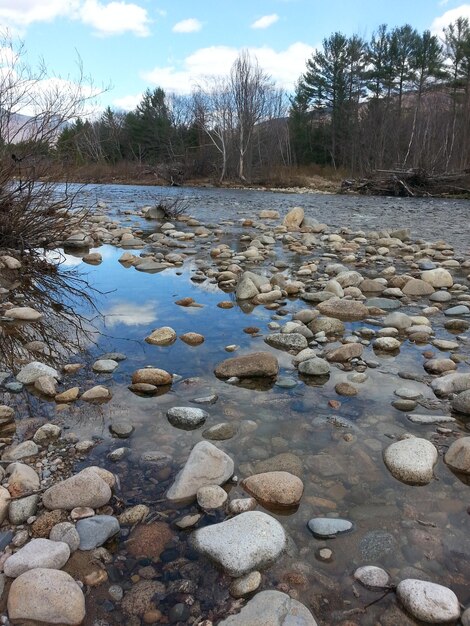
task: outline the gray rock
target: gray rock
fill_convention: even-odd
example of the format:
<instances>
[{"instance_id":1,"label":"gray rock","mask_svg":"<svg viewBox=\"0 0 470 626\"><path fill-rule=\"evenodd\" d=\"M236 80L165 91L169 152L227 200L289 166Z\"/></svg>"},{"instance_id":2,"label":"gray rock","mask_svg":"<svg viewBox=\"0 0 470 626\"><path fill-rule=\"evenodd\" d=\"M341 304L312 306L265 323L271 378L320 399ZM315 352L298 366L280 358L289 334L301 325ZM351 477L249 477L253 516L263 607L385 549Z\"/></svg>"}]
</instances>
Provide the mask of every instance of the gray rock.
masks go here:
<instances>
[{"instance_id":1,"label":"gray rock","mask_svg":"<svg viewBox=\"0 0 470 626\"><path fill-rule=\"evenodd\" d=\"M59 379L60 375L55 369L40 362L35 361L28 364L22 368L16 377L17 381L23 384L32 384L39 378L43 376L51 376L52 378Z\"/></svg>"},{"instance_id":2,"label":"gray rock","mask_svg":"<svg viewBox=\"0 0 470 626\"><path fill-rule=\"evenodd\" d=\"M80 538L80 550L91 550L101 546L110 538L120 531L120 526L118 521L115 517L108 515L97 515L92 517L79 520L76 526L76 530Z\"/></svg>"},{"instance_id":3,"label":"gray rock","mask_svg":"<svg viewBox=\"0 0 470 626\"><path fill-rule=\"evenodd\" d=\"M470 415L470 389L457 394L453 399L451 405L453 410L466 415Z\"/></svg>"},{"instance_id":4,"label":"gray rock","mask_svg":"<svg viewBox=\"0 0 470 626\"><path fill-rule=\"evenodd\" d=\"M453 316L466 315L470 314L470 308L465 305L459 305L452 307L444 311L444 315L449 316Z\"/></svg>"},{"instance_id":5,"label":"gray rock","mask_svg":"<svg viewBox=\"0 0 470 626\"><path fill-rule=\"evenodd\" d=\"M84 470L78 474L56 484L46 490L43 496L43 504L48 510L61 509L71 510L76 507L85 507L98 508L108 503L112 495L110 486L96 473Z\"/></svg>"},{"instance_id":6,"label":"gray rock","mask_svg":"<svg viewBox=\"0 0 470 626\"><path fill-rule=\"evenodd\" d=\"M237 430L234 424L227 422L222 422L211 427L203 431L202 435L207 439L212 440L226 440L232 438L236 434Z\"/></svg>"},{"instance_id":7,"label":"gray rock","mask_svg":"<svg viewBox=\"0 0 470 626\"><path fill-rule=\"evenodd\" d=\"M227 454L209 442L205 441L201 441L194 446L184 467L177 475L173 484L167 492L167 498L172 501L182 500L194 497L200 487L216 484L217 485L222 485L233 475L234 467L234 462Z\"/></svg>"},{"instance_id":8,"label":"gray rock","mask_svg":"<svg viewBox=\"0 0 470 626\"><path fill-rule=\"evenodd\" d=\"M119 438L125 439L130 437L134 431L134 426L129 422L124 420L121 420L114 422L109 426L110 432L114 435Z\"/></svg>"},{"instance_id":9,"label":"gray rock","mask_svg":"<svg viewBox=\"0 0 470 626\"><path fill-rule=\"evenodd\" d=\"M445 397L453 393L459 393L470 389L470 373L449 373L434 379L431 382L431 387L436 395L440 397Z\"/></svg>"},{"instance_id":10,"label":"gray rock","mask_svg":"<svg viewBox=\"0 0 470 626\"><path fill-rule=\"evenodd\" d=\"M412 321L410 317L404 313L400 312L395 312L386 316L384 320L384 326L387 327L395 328L398 330L404 330L412 326Z\"/></svg>"},{"instance_id":11,"label":"gray rock","mask_svg":"<svg viewBox=\"0 0 470 626\"><path fill-rule=\"evenodd\" d=\"M172 407L167 412L167 417L169 421L173 426L186 430L192 430L197 428L203 424L209 416L207 412L199 408L189 407Z\"/></svg>"},{"instance_id":12,"label":"gray rock","mask_svg":"<svg viewBox=\"0 0 470 626\"><path fill-rule=\"evenodd\" d=\"M17 525L23 524L31 516L35 515L40 496L35 494L21 499L11 501L9 507L8 515L11 523Z\"/></svg>"},{"instance_id":13,"label":"gray rock","mask_svg":"<svg viewBox=\"0 0 470 626\"><path fill-rule=\"evenodd\" d=\"M381 568L371 565L359 567L354 573L354 578L367 588L372 589L380 589L387 588L390 582L390 578L387 572Z\"/></svg>"},{"instance_id":14,"label":"gray rock","mask_svg":"<svg viewBox=\"0 0 470 626\"><path fill-rule=\"evenodd\" d=\"M16 578L28 570L39 568L61 569L69 559L70 553L69 547L66 543L60 542L56 542L41 538L39 539L33 539L21 549L6 560L4 566L4 571L6 575L12 578Z\"/></svg>"},{"instance_id":15,"label":"gray rock","mask_svg":"<svg viewBox=\"0 0 470 626\"><path fill-rule=\"evenodd\" d=\"M433 479L433 469L438 459L438 453L434 445L427 440L415 437L411 437L391 444L384 452L383 456L385 464L393 476L397 479L407 484L422 485L428 484Z\"/></svg>"},{"instance_id":16,"label":"gray rock","mask_svg":"<svg viewBox=\"0 0 470 626\"><path fill-rule=\"evenodd\" d=\"M269 345L277 349L289 351L293 351L297 353L309 346L307 340L301 333L290 333L286 334L280 333L276 333L267 336L264 340Z\"/></svg>"},{"instance_id":17,"label":"gray rock","mask_svg":"<svg viewBox=\"0 0 470 626\"><path fill-rule=\"evenodd\" d=\"M401 307L401 301L388 298L375 297L377 298L371 298L367 299L365 303L367 307L376 307L388 311L397 309Z\"/></svg>"},{"instance_id":18,"label":"gray rock","mask_svg":"<svg viewBox=\"0 0 470 626\"><path fill-rule=\"evenodd\" d=\"M349 520L337 518L313 518L308 523L308 527L315 536L321 538L332 538L338 535L353 530L353 524Z\"/></svg>"},{"instance_id":19,"label":"gray rock","mask_svg":"<svg viewBox=\"0 0 470 626\"><path fill-rule=\"evenodd\" d=\"M470 474L470 437L461 437L452 443L445 455L445 463L453 469L458 472L466 474Z\"/></svg>"},{"instance_id":20,"label":"gray rock","mask_svg":"<svg viewBox=\"0 0 470 626\"><path fill-rule=\"evenodd\" d=\"M415 619L434 624L443 624L457 620L460 615L460 609L459 602L455 594L448 588L434 583L415 579L406 579L399 583L396 591L398 599L403 606Z\"/></svg>"},{"instance_id":21,"label":"gray rock","mask_svg":"<svg viewBox=\"0 0 470 626\"><path fill-rule=\"evenodd\" d=\"M65 572L52 569L39 568L26 572L14 580L11 586L8 598L8 615L10 620L23 623L32 621L44 624L61 624L65 626L76 626L82 623L85 617L85 600L83 592L71 576Z\"/></svg>"},{"instance_id":22,"label":"gray rock","mask_svg":"<svg viewBox=\"0 0 470 626\"><path fill-rule=\"evenodd\" d=\"M397 549L397 543L392 534L385 531L377 530L367 532L359 543L359 548L362 558L366 561L380 561L384 556Z\"/></svg>"},{"instance_id":23,"label":"gray rock","mask_svg":"<svg viewBox=\"0 0 470 626\"><path fill-rule=\"evenodd\" d=\"M227 521L200 529L195 531L191 539L193 547L199 552L212 559L230 575L234 577L239 577L255 569L266 567L277 559L286 547L287 538L283 528L279 522L272 517L264 513L256 511L250 511L239 515Z\"/></svg>"},{"instance_id":24,"label":"gray rock","mask_svg":"<svg viewBox=\"0 0 470 626\"><path fill-rule=\"evenodd\" d=\"M317 623L309 610L302 604L288 595L278 591L268 590L259 593L245 605L239 614L230 616L219 623L219 626L317 626Z\"/></svg>"},{"instance_id":25,"label":"gray rock","mask_svg":"<svg viewBox=\"0 0 470 626\"><path fill-rule=\"evenodd\" d=\"M451 423L456 421L455 419L449 416L441 415L431 415L415 414L407 415L408 420L414 423L425 425L434 424Z\"/></svg>"},{"instance_id":26,"label":"gray rock","mask_svg":"<svg viewBox=\"0 0 470 626\"><path fill-rule=\"evenodd\" d=\"M314 357L316 358L309 359L300 363L298 369L300 373L309 376L323 376L329 374L331 369L329 363L325 360L320 358Z\"/></svg>"},{"instance_id":27,"label":"gray rock","mask_svg":"<svg viewBox=\"0 0 470 626\"><path fill-rule=\"evenodd\" d=\"M51 530L49 537L50 541L56 541L66 543L69 547L71 552L75 552L79 548L80 544L80 536L77 531L74 524L67 522L60 522L54 526Z\"/></svg>"},{"instance_id":28,"label":"gray rock","mask_svg":"<svg viewBox=\"0 0 470 626\"><path fill-rule=\"evenodd\" d=\"M8 461L12 462L17 461L21 459L26 458L37 455L39 451L37 444L31 440L21 442L21 443L12 447L2 454L2 461Z\"/></svg>"},{"instance_id":29,"label":"gray rock","mask_svg":"<svg viewBox=\"0 0 470 626\"><path fill-rule=\"evenodd\" d=\"M118 367L118 363L111 359L99 359L93 363L92 368L94 372L101 373L112 373Z\"/></svg>"}]
</instances>

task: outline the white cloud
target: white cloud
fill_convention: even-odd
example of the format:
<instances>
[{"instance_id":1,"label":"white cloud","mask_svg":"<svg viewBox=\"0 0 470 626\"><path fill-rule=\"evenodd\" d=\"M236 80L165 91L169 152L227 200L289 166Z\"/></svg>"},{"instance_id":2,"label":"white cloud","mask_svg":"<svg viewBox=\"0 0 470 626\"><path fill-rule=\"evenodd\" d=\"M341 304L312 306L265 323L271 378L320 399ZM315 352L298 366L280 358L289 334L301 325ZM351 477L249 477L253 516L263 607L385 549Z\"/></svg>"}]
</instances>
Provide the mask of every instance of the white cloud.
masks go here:
<instances>
[{"instance_id":1,"label":"white cloud","mask_svg":"<svg viewBox=\"0 0 470 626\"><path fill-rule=\"evenodd\" d=\"M279 20L279 16L276 14L272 14L263 16L251 24L251 29L265 29L277 22Z\"/></svg>"},{"instance_id":2,"label":"white cloud","mask_svg":"<svg viewBox=\"0 0 470 626\"><path fill-rule=\"evenodd\" d=\"M434 19L431 25L431 31L435 34L441 35L443 29L451 23L456 21L460 17L468 18L470 21L470 4L467 3L453 9L448 10L442 15Z\"/></svg>"},{"instance_id":3,"label":"white cloud","mask_svg":"<svg viewBox=\"0 0 470 626\"><path fill-rule=\"evenodd\" d=\"M118 324L123 324L127 326L134 326L150 324L157 319L156 306L156 302L151 301L140 304L134 304L127 302L117 303L111 306L108 310L104 312L107 327L113 327Z\"/></svg>"},{"instance_id":4,"label":"white cloud","mask_svg":"<svg viewBox=\"0 0 470 626\"><path fill-rule=\"evenodd\" d=\"M113 105L119 109L126 111L130 111L135 109L142 99L142 93L135 95L129 95L113 100Z\"/></svg>"},{"instance_id":5,"label":"white cloud","mask_svg":"<svg viewBox=\"0 0 470 626\"><path fill-rule=\"evenodd\" d=\"M172 31L176 33L189 33L196 32L200 31L202 27L202 23L198 19L194 18L189 18L176 23L173 27Z\"/></svg>"},{"instance_id":6,"label":"white cloud","mask_svg":"<svg viewBox=\"0 0 470 626\"><path fill-rule=\"evenodd\" d=\"M151 70L141 72L141 77L145 80L166 90L178 93L189 93L194 85L206 76L219 75L227 75L240 50L236 48L225 46L213 46L199 49L187 57L178 65L158 66ZM313 47L302 42L296 42L280 52L268 47L254 48L247 49L252 57L256 57L260 65L267 73L271 75L278 85L287 89L292 89L300 74L304 72L306 61L314 51Z\"/></svg>"},{"instance_id":7,"label":"white cloud","mask_svg":"<svg viewBox=\"0 0 470 626\"><path fill-rule=\"evenodd\" d=\"M85 0L85 1L79 12L80 18L83 23L92 26L98 34L104 36L120 34L127 32L131 32L140 37L144 37L150 35L149 26L149 18L145 9L133 3L128 3L121 1L114 1L107 4L103 4L97 0Z\"/></svg>"},{"instance_id":8,"label":"white cloud","mask_svg":"<svg viewBox=\"0 0 470 626\"><path fill-rule=\"evenodd\" d=\"M95 29L96 33L103 36L114 35L130 32L141 37L149 35L149 28L150 20L146 9L134 3L121 0L106 2L101 2L97 0L1 0L0 7L0 25L15 28L24 28L35 22L49 22L61 17L77 20Z\"/></svg>"}]
</instances>

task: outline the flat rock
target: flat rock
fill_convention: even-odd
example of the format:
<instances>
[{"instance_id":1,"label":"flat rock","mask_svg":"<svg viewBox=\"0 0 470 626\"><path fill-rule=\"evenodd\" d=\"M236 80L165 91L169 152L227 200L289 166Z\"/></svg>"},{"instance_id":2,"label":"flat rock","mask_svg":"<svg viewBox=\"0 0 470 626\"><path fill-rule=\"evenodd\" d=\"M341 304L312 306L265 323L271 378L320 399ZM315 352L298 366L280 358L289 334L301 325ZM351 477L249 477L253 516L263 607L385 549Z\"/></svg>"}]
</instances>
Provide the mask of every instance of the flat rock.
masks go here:
<instances>
[{"instance_id":1,"label":"flat rock","mask_svg":"<svg viewBox=\"0 0 470 626\"><path fill-rule=\"evenodd\" d=\"M27 571L39 568L61 569L69 559L70 553L70 548L66 543L52 541L48 539L33 539L5 561L4 568L5 574L11 578L15 578Z\"/></svg>"},{"instance_id":2,"label":"flat rock","mask_svg":"<svg viewBox=\"0 0 470 626\"><path fill-rule=\"evenodd\" d=\"M132 384L138 384L142 383L157 386L162 386L171 385L172 381L172 377L169 373L164 370L157 368L149 367L151 368L143 368L135 371L132 376Z\"/></svg>"},{"instance_id":3,"label":"flat rock","mask_svg":"<svg viewBox=\"0 0 470 626\"><path fill-rule=\"evenodd\" d=\"M438 459L438 453L434 445L427 440L415 437L411 437L394 443L387 447L383 454L385 464L394 477L404 483L414 485L424 485L429 483L433 477L433 469Z\"/></svg>"},{"instance_id":4,"label":"flat rock","mask_svg":"<svg viewBox=\"0 0 470 626\"><path fill-rule=\"evenodd\" d=\"M296 476L286 471L271 471L251 476L242 481L241 486L261 503L267 507L281 508L297 506L301 499L303 493L304 487L302 480Z\"/></svg>"},{"instance_id":5,"label":"flat rock","mask_svg":"<svg viewBox=\"0 0 470 626\"><path fill-rule=\"evenodd\" d=\"M118 367L118 363L111 359L99 359L93 363L92 368L94 372L101 373L112 373Z\"/></svg>"},{"instance_id":6,"label":"flat rock","mask_svg":"<svg viewBox=\"0 0 470 626\"><path fill-rule=\"evenodd\" d=\"M16 320L33 322L38 320L42 318L43 314L30 307L14 307L7 310L6 314L9 317Z\"/></svg>"},{"instance_id":7,"label":"flat rock","mask_svg":"<svg viewBox=\"0 0 470 626\"><path fill-rule=\"evenodd\" d=\"M309 610L301 603L284 593L273 590L267 590L259 593L246 604L239 614L230 616L220 622L218 626L317 626L317 623Z\"/></svg>"},{"instance_id":8,"label":"flat rock","mask_svg":"<svg viewBox=\"0 0 470 626\"><path fill-rule=\"evenodd\" d=\"M36 380L42 376L50 376L56 379L60 379L60 374L53 368L45 364L40 362L34 361L24 366L19 372L16 377L17 381L23 384L33 384Z\"/></svg>"},{"instance_id":9,"label":"flat rock","mask_svg":"<svg viewBox=\"0 0 470 626\"><path fill-rule=\"evenodd\" d=\"M470 437L461 437L452 443L445 455L445 463L454 470L461 473L470 474Z\"/></svg>"},{"instance_id":10,"label":"flat rock","mask_svg":"<svg viewBox=\"0 0 470 626\"><path fill-rule=\"evenodd\" d=\"M236 377L241 379L246 378L273 378L277 376L279 369L279 365L276 357L268 352L258 352L227 359L217 365L215 369L215 375L220 378L225 379Z\"/></svg>"},{"instance_id":11,"label":"flat rock","mask_svg":"<svg viewBox=\"0 0 470 626\"><path fill-rule=\"evenodd\" d=\"M349 344L345 344L327 353L326 357L328 361L336 363L342 363L350 361L351 359L360 357L362 355L364 347L361 343L351 343Z\"/></svg>"},{"instance_id":12,"label":"flat rock","mask_svg":"<svg viewBox=\"0 0 470 626\"><path fill-rule=\"evenodd\" d=\"M460 609L459 602L455 594L448 588L434 583L415 579L405 579L398 584L396 592L398 600L409 613L416 619L427 623L436 624L443 624L457 620L460 615Z\"/></svg>"},{"instance_id":13,"label":"flat rock","mask_svg":"<svg viewBox=\"0 0 470 626\"><path fill-rule=\"evenodd\" d=\"M177 335L175 331L170 327L160 327L162 328L155 329L150 335L145 338L145 341L150 344L160 346L167 346L172 344L176 341Z\"/></svg>"},{"instance_id":14,"label":"flat rock","mask_svg":"<svg viewBox=\"0 0 470 626\"><path fill-rule=\"evenodd\" d=\"M85 618L85 600L84 595L80 587L70 575L60 570L38 568L26 572L13 581L8 597L8 615L10 620L22 622L28 620L50 625L57 624L68 626L79 626Z\"/></svg>"},{"instance_id":15,"label":"flat rock","mask_svg":"<svg viewBox=\"0 0 470 626\"><path fill-rule=\"evenodd\" d=\"M313 518L308 523L308 527L315 536L321 538L332 538L340 534L351 531L353 528L353 524L349 520L337 518L328 518L325 517L321 518Z\"/></svg>"},{"instance_id":16,"label":"flat rock","mask_svg":"<svg viewBox=\"0 0 470 626\"><path fill-rule=\"evenodd\" d=\"M264 341L269 345L277 349L298 353L308 347L307 339L301 333L274 333L265 337Z\"/></svg>"},{"instance_id":17,"label":"flat rock","mask_svg":"<svg viewBox=\"0 0 470 626\"><path fill-rule=\"evenodd\" d=\"M283 528L279 522L272 517L262 512L250 511L218 524L211 525L195 531L191 539L193 547L199 552L213 560L227 572L230 576L239 577L253 570L265 567L272 563L279 557L286 547L287 538Z\"/></svg>"},{"instance_id":18,"label":"flat rock","mask_svg":"<svg viewBox=\"0 0 470 626\"><path fill-rule=\"evenodd\" d=\"M457 394L453 399L451 403L452 409L457 412L466 415L470 415L470 389Z\"/></svg>"},{"instance_id":19,"label":"flat rock","mask_svg":"<svg viewBox=\"0 0 470 626\"><path fill-rule=\"evenodd\" d=\"M317 307L321 314L330 317L345 321L357 321L365 319L369 314L368 307L358 301L342 299L332 299L319 303Z\"/></svg>"},{"instance_id":20,"label":"flat rock","mask_svg":"<svg viewBox=\"0 0 470 626\"><path fill-rule=\"evenodd\" d=\"M234 467L233 461L226 453L207 441L201 441L194 446L184 467L177 475L172 485L167 493L167 498L171 501L184 500L196 496L198 488L209 485L222 485L233 475Z\"/></svg>"},{"instance_id":21,"label":"flat rock","mask_svg":"<svg viewBox=\"0 0 470 626\"><path fill-rule=\"evenodd\" d=\"M101 546L111 537L117 534L120 530L120 526L118 521L115 517L108 515L96 515L89 518L79 520L76 525L76 529L80 538L80 550L91 550Z\"/></svg>"}]
</instances>

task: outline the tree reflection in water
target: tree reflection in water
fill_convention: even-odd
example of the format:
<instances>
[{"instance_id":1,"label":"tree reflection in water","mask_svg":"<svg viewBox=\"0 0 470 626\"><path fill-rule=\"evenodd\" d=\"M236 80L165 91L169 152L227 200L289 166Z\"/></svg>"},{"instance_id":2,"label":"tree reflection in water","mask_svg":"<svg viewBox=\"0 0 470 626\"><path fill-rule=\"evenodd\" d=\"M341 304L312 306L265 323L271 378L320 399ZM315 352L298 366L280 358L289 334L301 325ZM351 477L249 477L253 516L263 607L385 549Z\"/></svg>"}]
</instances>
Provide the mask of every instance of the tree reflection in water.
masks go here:
<instances>
[{"instance_id":1,"label":"tree reflection in water","mask_svg":"<svg viewBox=\"0 0 470 626\"><path fill-rule=\"evenodd\" d=\"M94 303L93 295L97 292L75 268L61 269L59 257L58 262L25 256L21 258L22 270L1 270L0 275L0 286L9 290L0 297L0 367L16 373L24 364L33 360L38 360L55 368L73 354L77 354L98 340L98 331L94 324L95 320L101 316ZM15 306L28 306L43 314L41 319L32 323L8 320L8 309L2 306L8 302L13 302ZM78 313L78 309L87 313Z\"/></svg>"}]
</instances>

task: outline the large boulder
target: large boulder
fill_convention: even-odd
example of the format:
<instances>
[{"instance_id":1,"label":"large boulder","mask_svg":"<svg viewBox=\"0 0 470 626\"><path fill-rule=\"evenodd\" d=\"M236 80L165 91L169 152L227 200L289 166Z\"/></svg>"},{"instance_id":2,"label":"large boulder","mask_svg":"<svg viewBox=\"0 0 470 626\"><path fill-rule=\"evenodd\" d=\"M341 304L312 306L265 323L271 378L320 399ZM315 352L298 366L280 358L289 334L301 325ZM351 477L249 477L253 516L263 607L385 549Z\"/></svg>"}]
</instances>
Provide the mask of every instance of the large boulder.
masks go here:
<instances>
[{"instance_id":1,"label":"large boulder","mask_svg":"<svg viewBox=\"0 0 470 626\"><path fill-rule=\"evenodd\" d=\"M249 511L224 522L204 527L195 531L191 539L193 547L199 552L213 560L231 576L238 577L256 569L265 567L276 561L286 547L287 539L284 529L278 521L265 513L256 511Z\"/></svg>"},{"instance_id":2,"label":"large boulder","mask_svg":"<svg viewBox=\"0 0 470 626\"><path fill-rule=\"evenodd\" d=\"M199 488L209 485L222 485L233 475L234 467L234 462L227 454L208 441L201 441L194 446L183 469L178 473L172 485L167 493L167 498L171 501L180 501L195 497Z\"/></svg>"},{"instance_id":3,"label":"large boulder","mask_svg":"<svg viewBox=\"0 0 470 626\"><path fill-rule=\"evenodd\" d=\"M317 626L317 623L308 609L302 604L284 593L274 590L267 590L259 593L246 604L238 614L229 616L229 617L219 622L219 626Z\"/></svg>"},{"instance_id":4,"label":"large boulder","mask_svg":"<svg viewBox=\"0 0 470 626\"><path fill-rule=\"evenodd\" d=\"M49 625L57 624L69 626L79 626L85 618L85 599L82 590L72 577L65 572L53 569L38 568L24 573L14 580L11 586L8 597L8 618L15 622L33 621Z\"/></svg>"},{"instance_id":5,"label":"large boulder","mask_svg":"<svg viewBox=\"0 0 470 626\"><path fill-rule=\"evenodd\" d=\"M300 207L295 207L289 211L283 220L283 224L287 229L289 231L295 231L299 230L301 226L305 216L304 209Z\"/></svg>"},{"instance_id":6,"label":"large boulder","mask_svg":"<svg viewBox=\"0 0 470 626\"><path fill-rule=\"evenodd\" d=\"M256 378L260 377L269 378L273 378L277 376L279 369L277 358L269 352L257 352L224 360L215 367L215 375L220 378L225 379L233 377L241 378Z\"/></svg>"}]
</instances>

